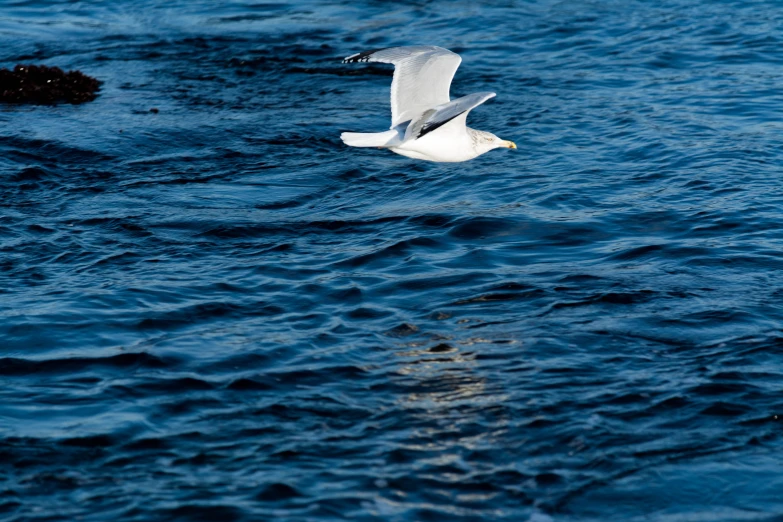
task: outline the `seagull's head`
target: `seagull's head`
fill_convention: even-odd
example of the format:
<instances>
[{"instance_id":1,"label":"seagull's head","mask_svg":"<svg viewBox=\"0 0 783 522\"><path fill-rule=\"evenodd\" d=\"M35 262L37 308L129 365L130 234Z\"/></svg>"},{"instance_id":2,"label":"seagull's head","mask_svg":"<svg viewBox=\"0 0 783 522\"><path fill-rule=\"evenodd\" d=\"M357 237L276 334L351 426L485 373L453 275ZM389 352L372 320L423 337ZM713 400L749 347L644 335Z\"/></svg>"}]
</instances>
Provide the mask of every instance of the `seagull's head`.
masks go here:
<instances>
[{"instance_id":1,"label":"seagull's head","mask_svg":"<svg viewBox=\"0 0 783 522\"><path fill-rule=\"evenodd\" d=\"M480 154L484 153L497 148L503 148L516 149L517 147L514 142L502 139L491 133L482 131L475 131L475 139L476 147Z\"/></svg>"}]
</instances>

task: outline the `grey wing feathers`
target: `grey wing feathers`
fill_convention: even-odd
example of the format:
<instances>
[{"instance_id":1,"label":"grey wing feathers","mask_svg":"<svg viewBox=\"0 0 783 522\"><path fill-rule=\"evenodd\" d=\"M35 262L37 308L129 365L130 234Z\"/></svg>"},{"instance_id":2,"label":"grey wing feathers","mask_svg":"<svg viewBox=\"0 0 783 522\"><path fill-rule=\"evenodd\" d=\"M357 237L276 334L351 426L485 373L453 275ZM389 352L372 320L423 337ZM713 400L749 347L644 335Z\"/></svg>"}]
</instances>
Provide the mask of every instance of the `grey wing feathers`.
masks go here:
<instances>
[{"instance_id":1,"label":"grey wing feathers","mask_svg":"<svg viewBox=\"0 0 783 522\"><path fill-rule=\"evenodd\" d=\"M401 47L397 47L381 48L368 51L360 52L344 58L343 63L371 62L388 63L394 63L400 60L424 53L431 52L444 52L450 54L455 54L446 49L436 46L405 46Z\"/></svg>"},{"instance_id":2,"label":"grey wing feathers","mask_svg":"<svg viewBox=\"0 0 783 522\"><path fill-rule=\"evenodd\" d=\"M468 95L442 105L424 113L420 118L410 124L405 136L405 140L412 139L418 139L439 128L451 121L462 115L466 118L468 112L477 106L496 96L495 92L480 92Z\"/></svg>"},{"instance_id":3,"label":"grey wing feathers","mask_svg":"<svg viewBox=\"0 0 783 522\"><path fill-rule=\"evenodd\" d=\"M343 59L343 63L353 63L375 61L379 60L371 60L370 57L375 54L389 48L381 48L368 51L357 53L353 55L347 57Z\"/></svg>"},{"instance_id":4,"label":"grey wing feathers","mask_svg":"<svg viewBox=\"0 0 783 522\"><path fill-rule=\"evenodd\" d=\"M459 55L438 46L405 46L380 49L358 53L344 59L344 63L371 62L390 63L396 65L391 90L392 128L401 123L419 117L424 111L448 102L450 85L454 75L461 62Z\"/></svg>"}]
</instances>

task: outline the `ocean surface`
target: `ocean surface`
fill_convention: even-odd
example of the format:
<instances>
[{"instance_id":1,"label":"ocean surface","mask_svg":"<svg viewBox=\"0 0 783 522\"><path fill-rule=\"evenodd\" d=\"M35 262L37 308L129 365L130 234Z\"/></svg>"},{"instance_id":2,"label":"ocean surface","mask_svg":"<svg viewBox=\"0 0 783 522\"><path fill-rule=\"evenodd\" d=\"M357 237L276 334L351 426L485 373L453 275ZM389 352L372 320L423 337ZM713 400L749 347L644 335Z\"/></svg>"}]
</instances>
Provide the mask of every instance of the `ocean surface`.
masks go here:
<instances>
[{"instance_id":1,"label":"ocean surface","mask_svg":"<svg viewBox=\"0 0 783 522\"><path fill-rule=\"evenodd\" d=\"M441 1L290 1L132 0L98 1L7 0L0 3L0 68L27 62L80 70L104 82L98 100L79 106L0 106L0 521L200 520L371 521L782 521L783 503L783 4L775 1ZM341 63L342 57L375 47L436 44L462 54L451 95L493 90L499 96L471 113L468 124L517 143L518 151L500 149L463 164L417 162L384 150L347 148L338 138L342 131L373 132L388 128L391 66Z\"/></svg>"}]
</instances>

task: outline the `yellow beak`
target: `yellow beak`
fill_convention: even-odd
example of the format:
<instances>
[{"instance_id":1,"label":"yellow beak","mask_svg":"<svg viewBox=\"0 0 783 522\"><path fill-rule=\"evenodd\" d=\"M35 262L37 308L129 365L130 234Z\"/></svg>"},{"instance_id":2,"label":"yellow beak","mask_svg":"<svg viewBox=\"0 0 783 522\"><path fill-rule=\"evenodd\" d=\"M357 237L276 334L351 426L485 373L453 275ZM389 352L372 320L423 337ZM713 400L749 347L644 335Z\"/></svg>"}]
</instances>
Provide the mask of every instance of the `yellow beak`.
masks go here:
<instances>
[{"instance_id":1,"label":"yellow beak","mask_svg":"<svg viewBox=\"0 0 783 522\"><path fill-rule=\"evenodd\" d=\"M515 143L511 141L507 141L505 140L501 143L503 143L503 146L512 149L517 149L517 147Z\"/></svg>"}]
</instances>

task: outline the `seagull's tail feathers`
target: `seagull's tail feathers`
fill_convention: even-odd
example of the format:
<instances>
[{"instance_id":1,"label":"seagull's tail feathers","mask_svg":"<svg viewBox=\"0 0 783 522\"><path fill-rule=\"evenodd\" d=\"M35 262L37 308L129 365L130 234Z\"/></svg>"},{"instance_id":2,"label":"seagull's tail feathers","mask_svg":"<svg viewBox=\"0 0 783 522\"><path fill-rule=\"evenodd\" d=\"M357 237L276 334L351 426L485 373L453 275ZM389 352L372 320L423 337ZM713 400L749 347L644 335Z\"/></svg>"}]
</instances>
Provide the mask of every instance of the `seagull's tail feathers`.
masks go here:
<instances>
[{"instance_id":1,"label":"seagull's tail feathers","mask_svg":"<svg viewBox=\"0 0 783 522\"><path fill-rule=\"evenodd\" d=\"M341 134L341 139L346 145L356 147L373 147L386 148L401 144L400 136L397 130L388 130L388 131L376 133L355 133L345 132Z\"/></svg>"}]
</instances>

